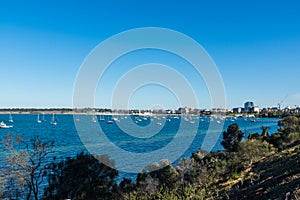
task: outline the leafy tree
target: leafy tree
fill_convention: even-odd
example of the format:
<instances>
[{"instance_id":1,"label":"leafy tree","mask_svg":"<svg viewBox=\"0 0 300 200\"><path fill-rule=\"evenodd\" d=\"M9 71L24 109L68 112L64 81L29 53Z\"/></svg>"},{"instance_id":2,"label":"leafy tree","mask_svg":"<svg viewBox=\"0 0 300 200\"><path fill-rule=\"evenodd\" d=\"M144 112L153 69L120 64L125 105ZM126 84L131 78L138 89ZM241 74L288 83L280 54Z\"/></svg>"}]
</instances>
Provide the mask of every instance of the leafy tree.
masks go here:
<instances>
[{"instance_id":1,"label":"leafy tree","mask_svg":"<svg viewBox=\"0 0 300 200\"><path fill-rule=\"evenodd\" d=\"M257 133L249 134L247 138L247 139L252 141L255 140L259 140L263 142L265 141L269 142L270 140L270 136L268 132L268 127L263 126L261 127L262 131L261 136L260 134L256 132Z\"/></svg>"},{"instance_id":2,"label":"leafy tree","mask_svg":"<svg viewBox=\"0 0 300 200\"><path fill-rule=\"evenodd\" d=\"M148 167L148 169L150 172L150 176L159 180L160 186L163 186L172 189L174 189L179 180L179 175L177 170L171 165L170 161L166 160L163 160L159 163L161 164L156 163Z\"/></svg>"},{"instance_id":3,"label":"leafy tree","mask_svg":"<svg viewBox=\"0 0 300 200\"><path fill-rule=\"evenodd\" d=\"M162 188L169 189L173 189L177 187L180 180L180 175L177 170L177 169L172 166L169 160L161 160L160 163L155 163L146 167L142 172L137 175L137 179L136 180L137 184L137 188L138 198L142 196L152 196Z\"/></svg>"},{"instance_id":4,"label":"leafy tree","mask_svg":"<svg viewBox=\"0 0 300 200\"><path fill-rule=\"evenodd\" d=\"M6 198L15 199L21 198L24 199L33 199L37 200L40 194L41 185L45 180L47 172L47 167L46 163L47 159L47 155L52 152L52 148L55 142L43 142L37 137L32 138L30 143L25 142L20 136L15 138L11 135L7 135L7 137L4 141L4 144L11 153L7 160L8 163L7 168L5 171L5 190L4 195Z\"/></svg>"},{"instance_id":5,"label":"leafy tree","mask_svg":"<svg viewBox=\"0 0 300 200\"><path fill-rule=\"evenodd\" d=\"M73 199L111 199L113 196L115 191L117 191L117 185L115 179L118 175L118 171L104 164L99 161L104 159L108 162L111 162L112 166L114 165L113 161L110 161L107 155L103 155L98 157L98 159L94 158L92 155L81 152L74 158L69 157L65 160L58 163L52 163L50 167L51 172L48 176L48 186L45 191L44 196L45 199L64 199L68 198Z\"/></svg>"},{"instance_id":6,"label":"leafy tree","mask_svg":"<svg viewBox=\"0 0 300 200\"><path fill-rule=\"evenodd\" d=\"M227 129L227 131L224 131L223 134L223 139L221 143L221 144L227 151L232 152L238 151L239 147L239 144L244 135L244 133L242 132L237 124L231 124Z\"/></svg>"},{"instance_id":7,"label":"leafy tree","mask_svg":"<svg viewBox=\"0 0 300 200\"><path fill-rule=\"evenodd\" d=\"M127 178L123 178L123 179L120 183L118 188L118 192L120 195L118 199L130 199L134 198L135 194L133 194L136 190L137 186L136 185L131 179Z\"/></svg>"},{"instance_id":8,"label":"leafy tree","mask_svg":"<svg viewBox=\"0 0 300 200\"><path fill-rule=\"evenodd\" d=\"M267 141L269 137L268 128L269 127L262 126L261 129L262 127L262 131L261 138L262 136L262 141Z\"/></svg>"},{"instance_id":9,"label":"leafy tree","mask_svg":"<svg viewBox=\"0 0 300 200\"><path fill-rule=\"evenodd\" d=\"M255 132L256 133L250 134L248 135L247 139L250 140L256 140L260 139L260 137L259 133Z\"/></svg>"},{"instance_id":10,"label":"leafy tree","mask_svg":"<svg viewBox=\"0 0 300 200\"><path fill-rule=\"evenodd\" d=\"M176 167L176 169L179 175L179 185L184 186L188 185L188 184L193 182L198 181L196 177L198 173L201 173L196 164L194 160L194 159L185 158L180 160L179 160L178 164ZM194 154L191 156L195 156Z\"/></svg>"},{"instance_id":11,"label":"leafy tree","mask_svg":"<svg viewBox=\"0 0 300 200\"><path fill-rule=\"evenodd\" d=\"M287 135L293 132L295 132L300 131L300 126L299 128L300 122L300 121L297 117L293 116L290 116L286 117L278 121L278 126L283 126L280 131Z\"/></svg>"},{"instance_id":12,"label":"leafy tree","mask_svg":"<svg viewBox=\"0 0 300 200\"><path fill-rule=\"evenodd\" d=\"M299 135L300 129L300 119L294 116L288 116L278 121L278 126L281 126L278 133L274 133L266 140L280 151L284 149L287 144L292 141L293 141L293 137L297 138L297 135Z\"/></svg>"},{"instance_id":13,"label":"leafy tree","mask_svg":"<svg viewBox=\"0 0 300 200\"><path fill-rule=\"evenodd\" d=\"M283 143L287 140L287 138L285 134L277 133L273 133L269 138L269 140L268 140L270 144L271 144L276 148L279 150L282 150L284 147Z\"/></svg>"},{"instance_id":14,"label":"leafy tree","mask_svg":"<svg viewBox=\"0 0 300 200\"><path fill-rule=\"evenodd\" d=\"M264 137L268 137L269 135L268 131L268 127L262 126L261 129L262 129L262 133L261 136Z\"/></svg>"}]
</instances>

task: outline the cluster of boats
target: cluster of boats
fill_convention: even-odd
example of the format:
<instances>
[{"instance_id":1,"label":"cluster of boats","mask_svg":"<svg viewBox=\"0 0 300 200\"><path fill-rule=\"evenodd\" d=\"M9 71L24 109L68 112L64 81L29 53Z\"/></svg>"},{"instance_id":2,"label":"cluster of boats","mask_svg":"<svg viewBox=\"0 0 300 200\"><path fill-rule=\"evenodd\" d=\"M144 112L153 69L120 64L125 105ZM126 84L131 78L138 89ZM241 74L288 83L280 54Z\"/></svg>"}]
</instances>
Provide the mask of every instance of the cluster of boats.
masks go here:
<instances>
[{"instance_id":1,"label":"cluster of boats","mask_svg":"<svg viewBox=\"0 0 300 200\"><path fill-rule=\"evenodd\" d=\"M0 128L5 129L11 128L14 126L12 125L8 125L2 121L0 123ZM11 113L9 115L9 121L8 119L9 123L13 123L13 119Z\"/></svg>"},{"instance_id":2,"label":"cluster of boats","mask_svg":"<svg viewBox=\"0 0 300 200\"><path fill-rule=\"evenodd\" d=\"M152 120L150 121L157 120L156 124L159 125L163 125L163 124L160 120L168 122L175 119L179 119L181 117L177 116L142 116L138 115L134 117L130 116L134 122L138 124L138 123L143 121ZM185 122L188 122L192 124L197 120L211 122L215 120L216 120L217 123L221 123L222 120L226 120L235 121L238 119L235 117L222 117L212 116L208 117L190 116L181 116ZM114 122L118 122L121 120L127 119L129 117L126 115L122 115L115 117L110 117L109 119L105 119L104 115L100 115L100 119L95 115L93 115L91 121L91 122L95 123L99 121L106 121L107 124L113 124ZM12 123L14 122L11 114L10 113L8 121L10 124L8 125L2 121L1 123L0 121L0 128L7 129L7 128L11 128L13 127ZM52 115L52 119L49 124L54 125L54 126L58 124L58 121L55 115L55 114ZM38 114L37 117L37 123L42 123L46 122L44 114L42 115L42 119L40 119L40 114ZM252 122L258 122L254 119L249 120ZM79 118L76 118L77 121L79 121Z\"/></svg>"},{"instance_id":3,"label":"cluster of boats","mask_svg":"<svg viewBox=\"0 0 300 200\"><path fill-rule=\"evenodd\" d=\"M210 117L190 116L150 116L132 115L134 116L126 115L119 115L115 117L106 117L106 120L103 114L98 119L97 115L93 115L91 121L91 122L95 123L99 121L106 121L107 124L112 124L115 122L120 122L120 120L125 120L129 117L137 124L141 122L150 120L151 121L156 121L157 126L158 125L163 125L165 121L166 122L170 122L173 120L178 120L182 118L184 122L190 123L192 124L196 123L197 120L204 122L211 122L215 120L216 120L217 123L221 123L222 120L225 120L225 118L217 117L214 116ZM79 121L79 117L75 120ZM237 119L231 119L233 121Z\"/></svg>"},{"instance_id":4,"label":"cluster of boats","mask_svg":"<svg viewBox=\"0 0 300 200\"><path fill-rule=\"evenodd\" d=\"M215 122L219 124L225 121L235 122L238 118L243 118L246 122L247 120L251 122L256 122L258 121L254 118L249 118L229 116L217 116L213 115L209 116L202 116L204 117L198 116L183 115L179 116L153 116L133 115L134 116L126 115L116 115L114 118L113 116L109 117L103 117L106 115L100 115L100 117L96 116L98 115L93 115L91 121L91 122L95 123L99 121L106 121L107 124L111 124L115 122L120 122L120 120L124 120L128 118L129 117L137 124L141 122L149 120L152 121L157 121L156 125L163 125L162 121L169 122L173 120L180 119L181 119L185 122L193 124L197 122L197 121L204 122ZM78 118L77 121L79 120Z\"/></svg>"},{"instance_id":5,"label":"cluster of boats","mask_svg":"<svg viewBox=\"0 0 300 200\"><path fill-rule=\"evenodd\" d=\"M52 119L50 123L52 125L57 125L58 123L57 117L56 119L54 112L52 115ZM41 120L40 118L40 114L38 114L37 117L37 123L42 123L46 122L44 114L43 115Z\"/></svg>"},{"instance_id":6,"label":"cluster of boats","mask_svg":"<svg viewBox=\"0 0 300 200\"><path fill-rule=\"evenodd\" d=\"M134 117L127 115L123 115L112 117L107 117L107 119L105 119L104 115L100 115L99 119L96 115L93 115L91 121L91 122L95 123L99 121L102 122L106 121L107 124L113 124L115 122L120 122L121 120L125 120L129 118L133 118L131 119L136 123L138 123L144 121L150 120L152 121L156 119L156 120L160 120L160 118L156 117L156 116L152 118L148 116L134 116ZM162 123L160 122L155 123L158 125L162 125ZM169 118L165 120L167 121L171 121L171 119ZM79 121L79 118L75 119L78 121ZM167 117L162 117L165 118ZM177 118L179 117L174 117Z\"/></svg>"},{"instance_id":7,"label":"cluster of boats","mask_svg":"<svg viewBox=\"0 0 300 200\"><path fill-rule=\"evenodd\" d=\"M12 128L13 126L14 125L10 125L15 121L13 121L13 117L12 116L10 112L8 122L11 124L9 125L8 125L3 121L0 122L0 128L5 129ZM42 123L46 122L44 115L44 113L41 120L40 118L40 114L38 114L37 117L37 123ZM55 114L53 114L52 117L52 119L50 123L52 125L57 125L58 121L56 117L55 118Z\"/></svg>"}]
</instances>

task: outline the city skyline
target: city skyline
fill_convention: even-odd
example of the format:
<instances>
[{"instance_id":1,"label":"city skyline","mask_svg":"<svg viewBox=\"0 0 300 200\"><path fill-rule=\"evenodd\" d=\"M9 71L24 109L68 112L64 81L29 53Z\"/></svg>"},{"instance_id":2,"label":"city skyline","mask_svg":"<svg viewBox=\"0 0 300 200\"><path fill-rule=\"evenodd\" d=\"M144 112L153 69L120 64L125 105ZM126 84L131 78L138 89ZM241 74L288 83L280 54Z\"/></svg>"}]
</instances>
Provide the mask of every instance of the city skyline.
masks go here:
<instances>
[{"instance_id":1,"label":"city skyline","mask_svg":"<svg viewBox=\"0 0 300 200\"><path fill-rule=\"evenodd\" d=\"M217 2L192 1L188 3L178 3L154 1L150 3L142 3L137 1L127 2L123 1L105 2L74 3L70 1L59 2L49 1L44 2L34 1L28 2L13 1L1 3L0 12L0 68L2 72L0 83L4 92L0 100L0 108L23 108L72 107L72 98L74 83L81 65L85 58L99 43L116 34L130 29L142 27L162 27L178 31L192 38L203 46L216 64L221 74L226 92L227 103L226 108L241 106L247 101L252 101L261 108L266 107L276 107L279 102L283 108L287 106L294 107L300 104L300 93L299 86L300 62L299 58L300 46L300 17L298 13L300 3L296 1L272 1L272 3L253 1L249 3L237 1ZM110 108L110 98L115 84L126 70L145 62L154 61L166 64L184 75L191 83L199 100L199 108L211 108L210 96L204 81L195 74L188 63L165 52L149 50L131 54L126 58L121 58L116 62L112 66L99 84L95 95L96 107ZM148 85L137 90L128 104L130 108L138 108L143 109L157 106L168 109L180 107L177 97L167 88L157 85Z\"/></svg>"},{"instance_id":2,"label":"city skyline","mask_svg":"<svg viewBox=\"0 0 300 200\"><path fill-rule=\"evenodd\" d=\"M255 104L255 102L251 101L247 101L239 105L236 105L230 108L215 107L211 108L199 107L193 107L185 106L174 108L159 108L161 107L153 108L117 108L97 107L83 107L79 108L71 107L6 107L0 108L0 110L4 111L15 110L31 110L29 109L38 110L66 110L70 111L75 110L91 110L95 109L106 110L142 110L146 111L169 110L192 109L199 110L222 110L232 111L235 109L241 109L241 111L247 112L251 111L248 109L255 108L260 110L267 109L279 110L292 109L300 109L300 105L288 106L282 107L282 104L277 104L277 106L272 106L261 107Z\"/></svg>"}]
</instances>

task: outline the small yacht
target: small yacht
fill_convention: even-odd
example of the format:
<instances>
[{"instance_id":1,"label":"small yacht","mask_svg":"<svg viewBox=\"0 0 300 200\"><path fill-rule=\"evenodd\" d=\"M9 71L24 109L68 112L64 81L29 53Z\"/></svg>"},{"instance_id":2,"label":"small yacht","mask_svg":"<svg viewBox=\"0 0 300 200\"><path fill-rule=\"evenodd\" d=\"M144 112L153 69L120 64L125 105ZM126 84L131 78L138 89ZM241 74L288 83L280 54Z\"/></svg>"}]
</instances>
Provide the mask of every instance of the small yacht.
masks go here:
<instances>
[{"instance_id":1,"label":"small yacht","mask_svg":"<svg viewBox=\"0 0 300 200\"><path fill-rule=\"evenodd\" d=\"M12 128L14 126L8 125L6 125L3 121L1 122L0 123L0 128L7 129L8 128Z\"/></svg>"},{"instance_id":2,"label":"small yacht","mask_svg":"<svg viewBox=\"0 0 300 200\"><path fill-rule=\"evenodd\" d=\"M102 115L100 115L99 121L105 121L104 116Z\"/></svg>"},{"instance_id":3,"label":"small yacht","mask_svg":"<svg viewBox=\"0 0 300 200\"><path fill-rule=\"evenodd\" d=\"M51 120L50 124L55 125L57 125L57 119L56 121L55 116L53 112L52 121Z\"/></svg>"},{"instance_id":4,"label":"small yacht","mask_svg":"<svg viewBox=\"0 0 300 200\"><path fill-rule=\"evenodd\" d=\"M143 119L137 118L136 121L141 122L142 120Z\"/></svg>"},{"instance_id":5,"label":"small yacht","mask_svg":"<svg viewBox=\"0 0 300 200\"><path fill-rule=\"evenodd\" d=\"M93 115L91 122L96 123L97 122L97 118L96 115Z\"/></svg>"},{"instance_id":6,"label":"small yacht","mask_svg":"<svg viewBox=\"0 0 300 200\"><path fill-rule=\"evenodd\" d=\"M116 116L117 117L112 117L112 121L120 122L119 118Z\"/></svg>"},{"instance_id":7,"label":"small yacht","mask_svg":"<svg viewBox=\"0 0 300 200\"><path fill-rule=\"evenodd\" d=\"M7 120L11 123L13 123L14 122L12 116L11 112L9 115L9 120Z\"/></svg>"},{"instance_id":8,"label":"small yacht","mask_svg":"<svg viewBox=\"0 0 300 200\"><path fill-rule=\"evenodd\" d=\"M40 119L39 114L38 112L37 119L37 123L41 123L42 121Z\"/></svg>"},{"instance_id":9,"label":"small yacht","mask_svg":"<svg viewBox=\"0 0 300 200\"><path fill-rule=\"evenodd\" d=\"M42 122L46 122L45 118L45 114L43 112L42 118Z\"/></svg>"}]
</instances>

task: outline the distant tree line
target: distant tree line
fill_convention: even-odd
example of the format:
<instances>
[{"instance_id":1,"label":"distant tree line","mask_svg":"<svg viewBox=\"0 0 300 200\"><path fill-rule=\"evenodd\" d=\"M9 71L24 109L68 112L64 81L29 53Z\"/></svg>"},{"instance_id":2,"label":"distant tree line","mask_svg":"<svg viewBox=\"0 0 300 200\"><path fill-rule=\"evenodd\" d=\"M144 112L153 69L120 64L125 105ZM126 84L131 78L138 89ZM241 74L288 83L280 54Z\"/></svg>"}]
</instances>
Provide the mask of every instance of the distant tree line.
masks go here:
<instances>
[{"instance_id":1,"label":"distant tree line","mask_svg":"<svg viewBox=\"0 0 300 200\"><path fill-rule=\"evenodd\" d=\"M0 108L0 111L3 112L59 112L61 111L66 112L70 112L74 110L71 108Z\"/></svg>"},{"instance_id":2,"label":"distant tree line","mask_svg":"<svg viewBox=\"0 0 300 200\"><path fill-rule=\"evenodd\" d=\"M300 110L296 109L290 109L288 110L276 110L272 111L266 110L261 110L260 113L256 114L257 117L266 118L282 118L290 116L293 116L300 117Z\"/></svg>"}]
</instances>

